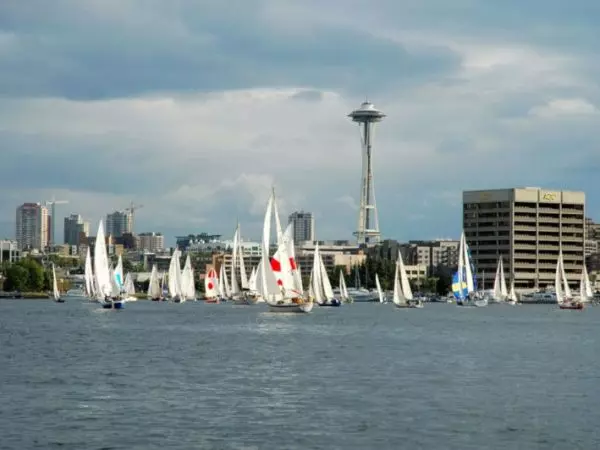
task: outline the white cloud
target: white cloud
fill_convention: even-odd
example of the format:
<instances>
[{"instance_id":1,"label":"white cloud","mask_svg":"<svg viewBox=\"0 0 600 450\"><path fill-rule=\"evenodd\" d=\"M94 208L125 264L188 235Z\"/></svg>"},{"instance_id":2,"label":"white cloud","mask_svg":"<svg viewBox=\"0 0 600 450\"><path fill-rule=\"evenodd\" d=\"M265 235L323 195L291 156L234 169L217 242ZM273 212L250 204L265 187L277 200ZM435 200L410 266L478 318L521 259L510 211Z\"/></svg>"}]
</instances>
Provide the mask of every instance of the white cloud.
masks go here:
<instances>
[{"instance_id":1,"label":"white cloud","mask_svg":"<svg viewBox=\"0 0 600 450\"><path fill-rule=\"evenodd\" d=\"M554 118L564 116L579 116L596 115L600 112L598 108L587 100L579 98L575 98L571 99L556 99L548 101L547 104L535 106L529 110L529 115L545 118Z\"/></svg>"}]
</instances>

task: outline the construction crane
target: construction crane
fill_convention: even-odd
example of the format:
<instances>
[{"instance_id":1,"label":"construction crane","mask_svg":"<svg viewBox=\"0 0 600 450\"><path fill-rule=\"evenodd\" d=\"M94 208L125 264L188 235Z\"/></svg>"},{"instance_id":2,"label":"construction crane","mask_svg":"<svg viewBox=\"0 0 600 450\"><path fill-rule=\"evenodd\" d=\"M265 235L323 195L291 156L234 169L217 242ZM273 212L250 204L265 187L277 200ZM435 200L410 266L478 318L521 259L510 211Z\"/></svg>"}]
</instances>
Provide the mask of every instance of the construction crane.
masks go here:
<instances>
[{"instance_id":1,"label":"construction crane","mask_svg":"<svg viewBox=\"0 0 600 450\"><path fill-rule=\"evenodd\" d=\"M131 228L131 232L133 235L134 231L134 225L135 211L144 207L144 205L136 205L132 200L129 207L125 209L131 214L131 225L130 223Z\"/></svg>"},{"instance_id":2,"label":"construction crane","mask_svg":"<svg viewBox=\"0 0 600 450\"><path fill-rule=\"evenodd\" d=\"M51 207L51 226L50 241L47 246L51 246L55 245L56 219L56 211L55 206L58 204L66 204L70 202L67 200L56 200L54 195L51 200L45 202L45 205Z\"/></svg>"}]
</instances>

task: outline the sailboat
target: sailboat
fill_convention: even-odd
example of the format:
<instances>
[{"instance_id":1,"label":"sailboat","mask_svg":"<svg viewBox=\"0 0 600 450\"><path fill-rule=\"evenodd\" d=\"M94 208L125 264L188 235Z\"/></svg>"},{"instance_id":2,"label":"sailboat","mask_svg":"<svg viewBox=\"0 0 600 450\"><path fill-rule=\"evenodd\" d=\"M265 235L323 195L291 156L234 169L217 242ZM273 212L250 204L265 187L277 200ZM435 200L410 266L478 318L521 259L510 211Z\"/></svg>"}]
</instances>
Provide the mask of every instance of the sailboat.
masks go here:
<instances>
[{"instance_id":1,"label":"sailboat","mask_svg":"<svg viewBox=\"0 0 600 450\"><path fill-rule=\"evenodd\" d=\"M555 291L557 302L559 306L559 309L568 310L582 310L584 306L582 302L574 299L567 281L564 265L562 250L559 253L555 275Z\"/></svg>"},{"instance_id":2,"label":"sailboat","mask_svg":"<svg viewBox=\"0 0 600 450\"><path fill-rule=\"evenodd\" d=\"M386 302L386 300L383 291L382 291L378 275L377 273L375 276L375 279L376 287L379 299L379 303L382 304Z\"/></svg>"},{"instance_id":3,"label":"sailboat","mask_svg":"<svg viewBox=\"0 0 600 450\"><path fill-rule=\"evenodd\" d=\"M125 277L125 279L122 290L125 295L124 298L125 301L130 302L137 301L137 297L135 295L135 288L133 280L131 273L127 273Z\"/></svg>"},{"instance_id":4,"label":"sailboat","mask_svg":"<svg viewBox=\"0 0 600 450\"><path fill-rule=\"evenodd\" d=\"M216 271L211 268L206 275L204 280L205 284L205 303L219 303L218 281Z\"/></svg>"},{"instance_id":5,"label":"sailboat","mask_svg":"<svg viewBox=\"0 0 600 450\"><path fill-rule=\"evenodd\" d=\"M95 245L94 256L95 290L96 289L95 295L97 300L104 309L124 309L124 302L120 296L119 288L113 273L109 268L109 263L106 248L106 244L103 223L100 219Z\"/></svg>"},{"instance_id":6,"label":"sailboat","mask_svg":"<svg viewBox=\"0 0 600 450\"><path fill-rule=\"evenodd\" d=\"M177 247L174 251L170 261L168 276L168 289L169 297L173 302L178 303L182 303L186 301L185 295L182 288L182 280L180 264L180 252Z\"/></svg>"},{"instance_id":7,"label":"sailboat","mask_svg":"<svg viewBox=\"0 0 600 450\"><path fill-rule=\"evenodd\" d=\"M515 292L514 280L514 276L513 279L511 281L511 285L510 292L508 296L508 300L506 303L510 305L516 305L518 300Z\"/></svg>"},{"instance_id":8,"label":"sailboat","mask_svg":"<svg viewBox=\"0 0 600 450\"><path fill-rule=\"evenodd\" d=\"M85 291L85 296L91 300L95 301L95 293L94 276L92 268L92 263L91 258L90 249L88 246L86 255L84 275L85 283L84 287Z\"/></svg>"},{"instance_id":9,"label":"sailboat","mask_svg":"<svg viewBox=\"0 0 600 450\"><path fill-rule=\"evenodd\" d=\"M461 234L459 249L459 260L458 269L453 278L453 292L456 299L457 306L476 306L480 307L487 306L488 303L486 298L475 298L476 287L476 283L474 275L474 270L464 231Z\"/></svg>"},{"instance_id":10,"label":"sailboat","mask_svg":"<svg viewBox=\"0 0 600 450\"><path fill-rule=\"evenodd\" d=\"M584 263L582 270L580 281L580 301L583 303L589 303L593 297L593 293L586 266Z\"/></svg>"},{"instance_id":11,"label":"sailboat","mask_svg":"<svg viewBox=\"0 0 600 450\"><path fill-rule=\"evenodd\" d=\"M398 252L398 258L396 264L395 276L394 281L393 302L397 308L423 308L424 306L422 300L418 299L414 299L404 264L401 252Z\"/></svg>"},{"instance_id":12,"label":"sailboat","mask_svg":"<svg viewBox=\"0 0 600 450\"><path fill-rule=\"evenodd\" d=\"M263 298L268 305L271 312L283 312L306 313L310 312L314 306L311 298L305 299L302 286L297 284L299 277L293 275L293 271L298 269L292 263L289 256L289 247L293 245L293 241L284 246L284 240L280 228L274 189L273 189L268 203L263 226L262 252L261 265L258 269L260 276L258 284ZM275 215L279 258L278 263L282 265L280 285L275 276L269 256L269 248L271 232L271 220L275 208ZM287 270L288 265L292 270Z\"/></svg>"},{"instance_id":13,"label":"sailboat","mask_svg":"<svg viewBox=\"0 0 600 450\"><path fill-rule=\"evenodd\" d=\"M313 266L311 274L311 286L315 301L320 306L324 306L339 307L341 304L341 300L335 298L331 284L321 256L317 242L315 248L313 262Z\"/></svg>"},{"instance_id":14,"label":"sailboat","mask_svg":"<svg viewBox=\"0 0 600 450\"><path fill-rule=\"evenodd\" d=\"M194 277L194 272L191 264L191 260L189 254L186 257L186 262L185 262L181 277L182 288L184 295L187 300L196 301L196 291Z\"/></svg>"},{"instance_id":15,"label":"sailboat","mask_svg":"<svg viewBox=\"0 0 600 450\"><path fill-rule=\"evenodd\" d=\"M162 298L162 288L159 279L159 277L156 265L153 265L151 273L148 287L147 298L153 301L160 301Z\"/></svg>"},{"instance_id":16,"label":"sailboat","mask_svg":"<svg viewBox=\"0 0 600 450\"><path fill-rule=\"evenodd\" d=\"M60 292L58 288L54 263L52 265L53 286L53 297L55 302L59 303L63 303L66 301L60 297Z\"/></svg>"},{"instance_id":17,"label":"sailboat","mask_svg":"<svg viewBox=\"0 0 600 450\"><path fill-rule=\"evenodd\" d=\"M344 275L342 270L340 270L339 275L339 284L338 288L340 295L340 300L344 303L353 303L353 300L349 295Z\"/></svg>"},{"instance_id":18,"label":"sailboat","mask_svg":"<svg viewBox=\"0 0 600 450\"><path fill-rule=\"evenodd\" d=\"M506 284L506 280L504 275L503 260L501 255L498 260L498 264L495 277L493 289L493 298L495 302L501 303L506 301L508 294Z\"/></svg>"}]
</instances>

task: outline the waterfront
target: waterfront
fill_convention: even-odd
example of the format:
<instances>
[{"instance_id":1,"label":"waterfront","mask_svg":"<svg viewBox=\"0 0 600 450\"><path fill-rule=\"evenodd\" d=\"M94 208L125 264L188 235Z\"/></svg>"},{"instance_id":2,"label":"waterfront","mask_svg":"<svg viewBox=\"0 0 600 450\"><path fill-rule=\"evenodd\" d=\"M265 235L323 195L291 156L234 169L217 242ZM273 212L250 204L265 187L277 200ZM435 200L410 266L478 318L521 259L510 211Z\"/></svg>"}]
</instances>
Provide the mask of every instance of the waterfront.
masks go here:
<instances>
[{"instance_id":1,"label":"waterfront","mask_svg":"<svg viewBox=\"0 0 600 450\"><path fill-rule=\"evenodd\" d=\"M72 300L61 306L48 301L0 300L0 418L1 448L124 449L240 449L300 449L313 448L342 449L395 448L496 449L595 448L600 437L596 427L600 420L596 403L600 388L597 326L600 320L600 307L591 307L582 312L562 312L552 305L508 307L504 305L467 309L445 304L429 304L422 310L398 310L391 305L357 304L334 308L315 308L311 314L290 316L267 313L264 307L143 302L128 304L125 312L107 311L87 302Z\"/></svg>"}]
</instances>

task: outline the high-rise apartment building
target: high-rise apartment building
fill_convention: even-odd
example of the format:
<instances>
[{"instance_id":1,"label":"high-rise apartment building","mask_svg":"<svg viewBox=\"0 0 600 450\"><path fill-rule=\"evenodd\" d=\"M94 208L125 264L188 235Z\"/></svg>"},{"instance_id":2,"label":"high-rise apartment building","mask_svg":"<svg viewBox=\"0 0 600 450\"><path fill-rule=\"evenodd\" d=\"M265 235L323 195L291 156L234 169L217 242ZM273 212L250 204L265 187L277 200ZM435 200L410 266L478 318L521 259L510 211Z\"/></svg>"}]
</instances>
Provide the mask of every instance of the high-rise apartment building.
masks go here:
<instances>
[{"instance_id":1,"label":"high-rise apartment building","mask_svg":"<svg viewBox=\"0 0 600 450\"><path fill-rule=\"evenodd\" d=\"M293 232L293 238L295 243L298 244L305 241L315 241L315 235L314 230L315 224L313 215L309 212L299 211L301 212L295 212L290 215L287 222L292 224Z\"/></svg>"},{"instance_id":2,"label":"high-rise apartment building","mask_svg":"<svg viewBox=\"0 0 600 450\"><path fill-rule=\"evenodd\" d=\"M31 249L44 250L48 244L49 232L49 220L48 209L39 203L25 203L16 209L16 237L17 245L19 250Z\"/></svg>"},{"instance_id":3,"label":"high-rise apartment building","mask_svg":"<svg viewBox=\"0 0 600 450\"><path fill-rule=\"evenodd\" d=\"M81 216L77 214L71 214L70 216L64 218L64 243L75 246L79 246L82 236L86 237L89 236L89 229L90 225L89 222L84 222Z\"/></svg>"},{"instance_id":4,"label":"high-rise apartment building","mask_svg":"<svg viewBox=\"0 0 600 450\"><path fill-rule=\"evenodd\" d=\"M138 250L145 250L151 252L159 252L164 250L164 237L161 233L149 232L141 233L138 235L139 239Z\"/></svg>"},{"instance_id":5,"label":"high-rise apartment building","mask_svg":"<svg viewBox=\"0 0 600 450\"><path fill-rule=\"evenodd\" d=\"M106 218L106 236L110 235L114 237L120 237L124 234L128 233L132 233L132 227L131 212L125 211L116 211L111 214L108 214Z\"/></svg>"},{"instance_id":6,"label":"high-rise apartment building","mask_svg":"<svg viewBox=\"0 0 600 450\"><path fill-rule=\"evenodd\" d=\"M584 260L585 192L555 191L538 188L514 188L508 189L463 192L463 227L467 242L470 247L480 286L484 283L486 289L492 288L499 256L503 257L505 274L508 283L514 278L516 289L540 289L553 284L559 253L562 249L566 275L569 283L575 287L578 283Z\"/></svg>"}]
</instances>

